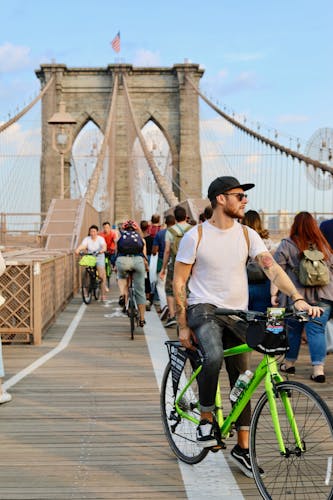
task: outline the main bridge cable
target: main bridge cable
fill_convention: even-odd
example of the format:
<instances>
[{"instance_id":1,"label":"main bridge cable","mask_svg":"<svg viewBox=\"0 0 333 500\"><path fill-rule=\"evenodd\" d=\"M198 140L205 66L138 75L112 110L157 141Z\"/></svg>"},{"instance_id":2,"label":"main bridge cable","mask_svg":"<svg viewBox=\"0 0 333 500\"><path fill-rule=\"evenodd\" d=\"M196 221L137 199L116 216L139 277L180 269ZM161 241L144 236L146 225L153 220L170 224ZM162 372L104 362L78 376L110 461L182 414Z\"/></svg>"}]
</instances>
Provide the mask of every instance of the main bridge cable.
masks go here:
<instances>
[{"instance_id":1,"label":"main bridge cable","mask_svg":"<svg viewBox=\"0 0 333 500\"><path fill-rule=\"evenodd\" d=\"M161 173L155 162L155 161L146 144L145 140L137 123L135 117L133 107L130 98L126 80L124 72L123 75L123 84L132 121L138 138L146 159L149 165L154 178L158 186L161 193L166 201L170 207L177 205L180 201L178 199L170 188L165 178Z\"/></svg>"},{"instance_id":2,"label":"main bridge cable","mask_svg":"<svg viewBox=\"0 0 333 500\"><path fill-rule=\"evenodd\" d=\"M52 76L45 86L36 98L29 104L24 108L17 114L7 122L1 125L0 128L0 133L7 129L10 126L17 121L29 111L43 96L47 91L53 82L54 78L54 76Z\"/></svg>"},{"instance_id":3,"label":"main bridge cable","mask_svg":"<svg viewBox=\"0 0 333 500\"><path fill-rule=\"evenodd\" d=\"M85 196L86 201L93 205L94 198L98 187L100 177L104 162L106 152L110 137L111 127L113 122L113 118L115 113L115 108L117 96L118 88L118 74L115 74L113 89L108 117L103 140L99 154L97 160L96 165L89 180L89 182L84 198Z\"/></svg>"},{"instance_id":4,"label":"main bridge cable","mask_svg":"<svg viewBox=\"0 0 333 500\"><path fill-rule=\"evenodd\" d=\"M187 74L186 78L190 84L200 97L213 109L221 116L233 125L240 129L247 134L248 134L259 141L287 155L297 159L301 162L303 162L307 165L312 165L315 169L319 168L323 171L329 172L333 176L333 167L330 167L325 164L304 155L267 138L264 136L247 127L228 115L221 110L205 96L203 95Z\"/></svg>"}]
</instances>

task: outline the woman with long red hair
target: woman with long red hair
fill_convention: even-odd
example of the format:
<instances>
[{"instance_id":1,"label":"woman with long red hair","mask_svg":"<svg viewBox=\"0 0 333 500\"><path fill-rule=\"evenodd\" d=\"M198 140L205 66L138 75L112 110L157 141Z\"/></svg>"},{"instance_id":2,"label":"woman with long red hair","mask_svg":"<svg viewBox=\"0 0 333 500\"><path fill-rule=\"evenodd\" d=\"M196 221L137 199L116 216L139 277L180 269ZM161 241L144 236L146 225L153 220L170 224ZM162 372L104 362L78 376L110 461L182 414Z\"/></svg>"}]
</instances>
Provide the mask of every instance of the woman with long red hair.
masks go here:
<instances>
[{"instance_id":1,"label":"woman with long red hair","mask_svg":"<svg viewBox=\"0 0 333 500\"><path fill-rule=\"evenodd\" d=\"M274 258L286 272L296 287L298 292L304 297L307 302L313 305L319 305L323 310L322 315L314 321L305 322L305 327L313 372L310 379L320 384L325 382L324 366L326 355L326 345L325 328L330 315L331 308L330 303L333 298L333 284L332 280L333 258L330 247L320 230L315 219L309 212L303 211L296 215L290 231L290 236L282 240L275 253ZM298 276L298 271L303 251L307 250L310 246L322 252L330 271L330 281L328 285L322 287L318 286L305 286L300 283ZM301 343L301 338L303 327L302 323L290 320L289 339L290 349L286 356L285 362L281 366L281 370L292 375L296 372L295 364L297 360ZM289 298L281 294L275 295L273 292L272 302L283 307L292 305Z\"/></svg>"}]
</instances>

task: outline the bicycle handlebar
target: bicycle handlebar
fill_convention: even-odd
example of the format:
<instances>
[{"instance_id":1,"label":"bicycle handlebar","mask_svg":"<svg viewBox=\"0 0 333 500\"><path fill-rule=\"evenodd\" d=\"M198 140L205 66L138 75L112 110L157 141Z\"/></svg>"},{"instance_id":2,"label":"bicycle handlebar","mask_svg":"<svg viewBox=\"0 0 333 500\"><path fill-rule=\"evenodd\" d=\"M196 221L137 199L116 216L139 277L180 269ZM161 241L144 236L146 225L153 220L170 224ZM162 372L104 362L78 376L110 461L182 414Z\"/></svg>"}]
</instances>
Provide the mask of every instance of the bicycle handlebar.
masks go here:
<instances>
[{"instance_id":1,"label":"bicycle handlebar","mask_svg":"<svg viewBox=\"0 0 333 500\"><path fill-rule=\"evenodd\" d=\"M271 317L266 313L255 311L233 310L234 309L217 308L215 311L215 315L226 316L236 316L240 318L248 323L262 321L267 321ZM314 321L314 323L321 324L321 323L310 317L306 311L297 311L290 309L285 311L284 315L284 319L292 318L300 322Z\"/></svg>"},{"instance_id":2,"label":"bicycle handlebar","mask_svg":"<svg viewBox=\"0 0 333 500\"><path fill-rule=\"evenodd\" d=\"M91 255L96 257L100 254L99 251L91 252L80 251L79 254L81 256L87 255Z\"/></svg>"}]
</instances>

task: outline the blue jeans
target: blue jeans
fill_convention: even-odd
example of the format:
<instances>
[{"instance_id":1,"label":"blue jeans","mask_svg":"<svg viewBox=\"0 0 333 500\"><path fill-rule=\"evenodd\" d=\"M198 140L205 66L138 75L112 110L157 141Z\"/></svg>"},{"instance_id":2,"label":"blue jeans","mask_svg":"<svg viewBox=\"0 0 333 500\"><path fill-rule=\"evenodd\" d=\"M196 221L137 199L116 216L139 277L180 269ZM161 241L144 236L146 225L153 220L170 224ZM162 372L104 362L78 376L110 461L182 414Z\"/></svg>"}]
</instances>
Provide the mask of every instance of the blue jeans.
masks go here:
<instances>
[{"instance_id":1,"label":"blue jeans","mask_svg":"<svg viewBox=\"0 0 333 500\"><path fill-rule=\"evenodd\" d=\"M119 256L116 261L117 271L117 275L118 279L126 279L128 271L135 271L133 275L133 280L135 292L135 297L138 305L142 304L146 304L145 285L145 273L146 275L144 260L143 256L137 255L130 255L126 256Z\"/></svg>"},{"instance_id":2,"label":"blue jeans","mask_svg":"<svg viewBox=\"0 0 333 500\"><path fill-rule=\"evenodd\" d=\"M188 325L195 333L198 345L203 355L203 366L198 378L199 398L201 411L213 411L215 408L215 398L220 370L222 366L223 358L223 350L241 344L245 342L246 327L244 323L237 322L226 316L215 316L214 312L216 307L210 304L198 304L187 307L187 317ZM226 367L229 378L230 387L233 387L240 373L244 373L249 367L250 358L249 353L244 353L239 355L226 358ZM248 428L251 416L251 407L249 402L236 423L237 430L241 429Z\"/></svg>"},{"instance_id":3,"label":"blue jeans","mask_svg":"<svg viewBox=\"0 0 333 500\"><path fill-rule=\"evenodd\" d=\"M289 327L288 334L290 349L286 356L286 361L294 362L297 360L301 343L301 336L303 328L305 328L310 354L312 365L323 365L326 357L326 343L325 330L326 324L330 316L330 311L331 307L325 303L320 302L317 304L325 310L319 318L314 319L321 324L317 324L310 320L308 323L300 323L294 320L288 320L287 322Z\"/></svg>"}]
</instances>

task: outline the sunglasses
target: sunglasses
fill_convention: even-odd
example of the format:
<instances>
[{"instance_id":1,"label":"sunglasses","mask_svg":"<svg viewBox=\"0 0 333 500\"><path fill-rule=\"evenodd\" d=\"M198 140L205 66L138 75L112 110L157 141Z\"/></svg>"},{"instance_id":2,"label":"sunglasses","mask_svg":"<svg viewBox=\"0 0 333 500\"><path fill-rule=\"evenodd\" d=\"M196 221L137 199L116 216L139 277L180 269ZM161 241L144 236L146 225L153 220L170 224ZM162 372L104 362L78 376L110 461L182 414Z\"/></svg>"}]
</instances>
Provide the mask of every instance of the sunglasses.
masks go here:
<instances>
[{"instance_id":1,"label":"sunglasses","mask_svg":"<svg viewBox=\"0 0 333 500\"><path fill-rule=\"evenodd\" d=\"M243 198L247 199L248 195L244 193L223 193L224 196L231 196L233 195L239 198L237 199L242 202Z\"/></svg>"}]
</instances>

